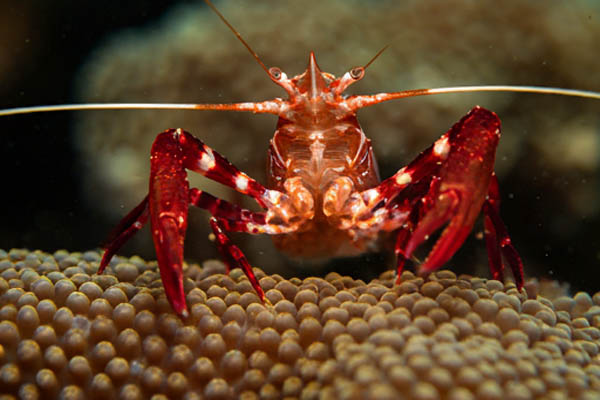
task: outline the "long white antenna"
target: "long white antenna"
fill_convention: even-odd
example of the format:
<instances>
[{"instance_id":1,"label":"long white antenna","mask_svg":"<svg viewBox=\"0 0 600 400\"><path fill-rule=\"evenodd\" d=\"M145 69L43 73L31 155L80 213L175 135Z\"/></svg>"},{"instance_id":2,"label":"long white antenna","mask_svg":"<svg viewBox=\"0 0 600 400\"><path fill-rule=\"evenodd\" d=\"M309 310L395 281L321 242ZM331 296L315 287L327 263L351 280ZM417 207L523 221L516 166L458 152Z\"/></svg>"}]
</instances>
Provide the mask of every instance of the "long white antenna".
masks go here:
<instances>
[{"instance_id":1,"label":"long white antenna","mask_svg":"<svg viewBox=\"0 0 600 400\"><path fill-rule=\"evenodd\" d=\"M548 94L596 99L600 99L600 92L581 90L557 88L553 87L531 86L505 85L486 85L482 86L469 86L447 87L428 89L429 94L457 93L474 92L516 92L540 94Z\"/></svg>"},{"instance_id":2,"label":"long white antenna","mask_svg":"<svg viewBox=\"0 0 600 400\"><path fill-rule=\"evenodd\" d=\"M408 90L370 95L360 95L350 96L347 101L348 108L355 110L388 101L402 98L440 94L478 92L515 92L539 94L552 94L557 95L596 99L600 99L600 92L558 88L552 87L529 86L509 85L491 85L487 86L464 86L421 89Z\"/></svg>"},{"instance_id":3,"label":"long white antenna","mask_svg":"<svg viewBox=\"0 0 600 400\"><path fill-rule=\"evenodd\" d=\"M166 110L217 110L250 111L257 112L252 103L210 104L178 103L90 103L86 104L74 104L52 105L12 108L0 110L0 117L21 114L62 111L87 110L120 110L124 109L135 110L161 109ZM600 100L600 92L550 87L509 85L488 85L486 86L462 86L407 90L387 94L387 100L428 95L475 92L514 92L538 94L549 94L593 99ZM368 102L369 97L375 100L381 95L364 95L355 97L360 97ZM263 112L271 112L266 110Z\"/></svg>"},{"instance_id":4,"label":"long white antenna","mask_svg":"<svg viewBox=\"0 0 600 400\"><path fill-rule=\"evenodd\" d=\"M198 104L168 103L88 103L86 104L74 104L50 105L23 107L0 110L0 116L4 116L44 112L66 111L81 110L120 110L124 109L147 110L153 109L174 110L191 110L198 109Z\"/></svg>"}]
</instances>

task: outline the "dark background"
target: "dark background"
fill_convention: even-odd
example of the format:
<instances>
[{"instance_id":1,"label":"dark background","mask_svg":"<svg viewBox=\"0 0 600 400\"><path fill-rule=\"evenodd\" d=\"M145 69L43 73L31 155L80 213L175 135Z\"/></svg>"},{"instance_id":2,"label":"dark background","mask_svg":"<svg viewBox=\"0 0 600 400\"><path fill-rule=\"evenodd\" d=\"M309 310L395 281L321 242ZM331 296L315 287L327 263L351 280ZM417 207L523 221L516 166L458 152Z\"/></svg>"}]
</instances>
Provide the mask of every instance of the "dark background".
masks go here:
<instances>
[{"instance_id":1,"label":"dark background","mask_svg":"<svg viewBox=\"0 0 600 400\"><path fill-rule=\"evenodd\" d=\"M72 113L59 112L0 118L1 143L0 148L0 248L24 247L52 252L57 249L84 250L98 247L116 221L107 221L82 201L78 170L78 156L72 146ZM126 2L21 1L2 1L0 23L1 65L0 108L74 102L73 77L93 49L110 33L125 28L144 25L157 18L175 2L169 1L147 1L134 0ZM543 185L554 180L541 177L531 180L508 176L502 183L502 193L514 193L520 202L504 202L503 217L508 226L522 226L525 220L530 228L512 231L514 240L526 260L533 259L542 264L546 257L552 257L555 265L561 266L549 272L549 277L570 281L575 289L596 290L600 256L600 222L596 220L566 221L578 226L567 240L558 241L544 234L543 225L549 216L560 212L560 203L536 207L548 197L551 203L551 193L557 188L548 188ZM483 242L471 240L468 244L479 246L477 252L484 251ZM524 209L523 204L535 204L534 208ZM382 171L386 177L391 171Z\"/></svg>"},{"instance_id":2,"label":"dark background","mask_svg":"<svg viewBox=\"0 0 600 400\"><path fill-rule=\"evenodd\" d=\"M74 114L67 112L59 112L7 117L1 119L2 144L0 148L2 215L0 234L0 248L24 247L49 251L60 249L79 250L97 247L113 221L104 221L80 199L81 185L79 181L77 155L73 149L71 126ZM80 66L98 44L111 32L142 25L158 17L173 5L174 1L136 0L129 1L79 2L61 0L49 2L29 1L1 1L0 43L3 49L4 74L0 88L0 108L30 105L57 104L75 102L73 80Z\"/></svg>"}]
</instances>

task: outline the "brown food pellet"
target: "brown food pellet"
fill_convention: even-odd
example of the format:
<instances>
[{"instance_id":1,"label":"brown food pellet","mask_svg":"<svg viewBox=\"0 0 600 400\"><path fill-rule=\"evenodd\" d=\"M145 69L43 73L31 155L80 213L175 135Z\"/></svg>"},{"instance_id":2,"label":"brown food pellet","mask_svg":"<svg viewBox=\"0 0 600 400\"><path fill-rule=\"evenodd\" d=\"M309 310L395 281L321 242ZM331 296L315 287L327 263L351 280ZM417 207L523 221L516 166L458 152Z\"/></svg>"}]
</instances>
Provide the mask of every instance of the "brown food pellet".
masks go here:
<instances>
[{"instance_id":1,"label":"brown food pellet","mask_svg":"<svg viewBox=\"0 0 600 400\"><path fill-rule=\"evenodd\" d=\"M515 310L508 308L503 308L496 314L496 323L503 332L507 332L512 329L517 329L520 323L520 319L518 314Z\"/></svg>"},{"instance_id":2,"label":"brown food pellet","mask_svg":"<svg viewBox=\"0 0 600 400\"><path fill-rule=\"evenodd\" d=\"M55 374L52 370L46 368L44 369L40 369L37 373L35 377L35 382L39 388L40 387L41 391L50 394L52 394L58 390L60 386L57 378Z\"/></svg>"},{"instance_id":3,"label":"brown food pellet","mask_svg":"<svg viewBox=\"0 0 600 400\"><path fill-rule=\"evenodd\" d=\"M73 312L67 308L63 307L59 308L54 315L53 322L53 326L56 331L59 335L63 335L72 325L73 319Z\"/></svg>"},{"instance_id":4,"label":"brown food pellet","mask_svg":"<svg viewBox=\"0 0 600 400\"><path fill-rule=\"evenodd\" d=\"M243 388L249 390L254 391L258 391L265 381L264 373L260 370L256 369L247 370L242 378L242 384Z\"/></svg>"},{"instance_id":5,"label":"brown food pellet","mask_svg":"<svg viewBox=\"0 0 600 400\"><path fill-rule=\"evenodd\" d=\"M72 328L67 331L64 335L62 339L62 343L66 353L69 358L75 355L80 355L85 353L88 345L85 332L83 330L76 328Z\"/></svg>"},{"instance_id":6,"label":"brown food pellet","mask_svg":"<svg viewBox=\"0 0 600 400\"><path fill-rule=\"evenodd\" d=\"M81 384L85 384L92 375L92 369L89 364L88 360L84 357L79 355L70 359L68 363L68 370L71 376L77 383Z\"/></svg>"},{"instance_id":7,"label":"brown food pellet","mask_svg":"<svg viewBox=\"0 0 600 400\"><path fill-rule=\"evenodd\" d=\"M84 294L80 292L75 291L70 293L67 297L65 302L65 306L71 310L75 314L87 314L90 306L90 301L88 297Z\"/></svg>"},{"instance_id":8,"label":"brown food pellet","mask_svg":"<svg viewBox=\"0 0 600 400\"><path fill-rule=\"evenodd\" d=\"M124 291L120 288L114 286L107 288L104 292L103 297L108 301L113 308L122 303L126 303L128 300L126 295Z\"/></svg>"},{"instance_id":9,"label":"brown food pellet","mask_svg":"<svg viewBox=\"0 0 600 400\"><path fill-rule=\"evenodd\" d=\"M278 359L283 362L287 364L293 365L296 361L298 359L303 355L303 351L301 346L295 341L290 339L286 339L281 342L278 349Z\"/></svg>"},{"instance_id":10,"label":"brown food pellet","mask_svg":"<svg viewBox=\"0 0 600 400\"><path fill-rule=\"evenodd\" d=\"M236 347L240 344L243 333L242 329L236 321L231 321L224 326L221 331L221 335L226 344L228 349L232 349Z\"/></svg>"},{"instance_id":11,"label":"brown food pellet","mask_svg":"<svg viewBox=\"0 0 600 400\"><path fill-rule=\"evenodd\" d=\"M78 400L85 400L85 395L82 389L79 387L75 385L69 385L67 386L66 386L61 390L59 395L59 399Z\"/></svg>"},{"instance_id":12,"label":"brown food pellet","mask_svg":"<svg viewBox=\"0 0 600 400\"><path fill-rule=\"evenodd\" d=\"M159 367L155 366L151 366L146 368L141 377L141 382L144 387L149 391L154 392L158 391L162 385L165 379L164 373Z\"/></svg>"},{"instance_id":13,"label":"brown food pellet","mask_svg":"<svg viewBox=\"0 0 600 400\"><path fill-rule=\"evenodd\" d=\"M167 395L173 398L177 398L181 396L188 391L188 383L187 379L183 373L177 371L169 374L166 381L167 389Z\"/></svg>"},{"instance_id":14,"label":"brown food pellet","mask_svg":"<svg viewBox=\"0 0 600 400\"><path fill-rule=\"evenodd\" d=\"M57 338L56 334L54 330L51 326L43 325L38 327L35 331L33 335L33 339L44 349L51 345L57 344Z\"/></svg>"},{"instance_id":15,"label":"brown food pellet","mask_svg":"<svg viewBox=\"0 0 600 400\"><path fill-rule=\"evenodd\" d=\"M119 398L125 400L142 400L143 398L141 389L138 385L134 384L126 384L121 387L119 394Z\"/></svg>"},{"instance_id":16,"label":"brown food pellet","mask_svg":"<svg viewBox=\"0 0 600 400\"><path fill-rule=\"evenodd\" d=\"M17 348L17 359L21 365L25 366L29 368L39 368L41 364L42 360L42 354L40 346L36 341L29 339L25 339L20 342Z\"/></svg>"},{"instance_id":17,"label":"brown food pellet","mask_svg":"<svg viewBox=\"0 0 600 400\"><path fill-rule=\"evenodd\" d=\"M275 363L270 369L268 373L267 380L271 383L280 386L292 373L292 369L289 365L282 363Z\"/></svg>"},{"instance_id":18,"label":"brown food pellet","mask_svg":"<svg viewBox=\"0 0 600 400\"><path fill-rule=\"evenodd\" d=\"M67 359L64 352L62 348L57 345L50 345L44 353L44 361L47 367L55 371L61 371L67 364Z\"/></svg>"},{"instance_id":19,"label":"brown food pellet","mask_svg":"<svg viewBox=\"0 0 600 400\"><path fill-rule=\"evenodd\" d=\"M201 357L196 359L190 370L193 378L201 383L210 380L215 374L215 368L213 362L209 358L205 357Z\"/></svg>"},{"instance_id":20,"label":"brown food pellet","mask_svg":"<svg viewBox=\"0 0 600 400\"><path fill-rule=\"evenodd\" d=\"M36 295L30 292L27 292L21 296L17 302L16 305L19 309L26 305L29 305L35 307L39 302L39 301Z\"/></svg>"},{"instance_id":21,"label":"brown food pellet","mask_svg":"<svg viewBox=\"0 0 600 400\"><path fill-rule=\"evenodd\" d=\"M152 335L147 337L143 341L142 346L143 352L150 362L158 364L165 358L168 350L165 342L160 336L156 335Z\"/></svg>"},{"instance_id":22,"label":"brown food pellet","mask_svg":"<svg viewBox=\"0 0 600 400\"><path fill-rule=\"evenodd\" d=\"M64 305L66 300L69 295L77 290L76 286L71 280L67 279L62 279L56 282L54 286L55 290L54 297L54 301L60 306Z\"/></svg>"},{"instance_id":23,"label":"brown food pellet","mask_svg":"<svg viewBox=\"0 0 600 400\"><path fill-rule=\"evenodd\" d=\"M129 376L130 372L130 368L129 364L125 358L119 357L113 357L107 364L104 370L109 377L115 382L120 383L126 380Z\"/></svg>"},{"instance_id":24,"label":"brown food pellet","mask_svg":"<svg viewBox=\"0 0 600 400\"><path fill-rule=\"evenodd\" d=\"M229 350L223 357L221 361L221 368L224 374L228 379L233 380L241 376L246 371L248 366L248 362L245 354L238 350Z\"/></svg>"},{"instance_id":25,"label":"brown food pellet","mask_svg":"<svg viewBox=\"0 0 600 400\"><path fill-rule=\"evenodd\" d=\"M319 321L312 317L308 317L303 319L299 326L298 331L300 338L300 342L305 346L318 340L321 336L322 331L322 327Z\"/></svg>"},{"instance_id":26,"label":"brown food pellet","mask_svg":"<svg viewBox=\"0 0 600 400\"><path fill-rule=\"evenodd\" d=\"M462 276L460 281L453 272L439 271L424 279L407 272L401 285L394 286L394 273L385 273L369 284L333 273L325 278L303 279L260 275L274 305L262 304L240 269L234 270L231 276L222 275L224 269L218 261L211 264L217 275L198 266L187 266L185 284L190 316L184 319L173 314L165 296L155 263L147 265L139 258L113 264L122 270L105 279L94 276L99 254L91 261L81 260L82 254L60 252L61 261L49 256L29 260L36 270L0 257L5 278L0 278L0 381L11 396L53 398L68 396L87 398L118 397L126 399L267 398L325 396L394 399L403 395L419 399L529 398L554 397L589 399L600 396L600 370L594 362L600 352L600 295L558 296L552 302L540 295L533 301L517 291L514 284ZM50 267L62 263L63 270Z\"/></svg>"},{"instance_id":27,"label":"brown food pellet","mask_svg":"<svg viewBox=\"0 0 600 400\"><path fill-rule=\"evenodd\" d=\"M21 334L25 336L30 336L33 332L40 324L40 319L36 309L31 305L25 305L18 310L16 317L16 323L19 329Z\"/></svg>"},{"instance_id":28,"label":"brown food pellet","mask_svg":"<svg viewBox=\"0 0 600 400\"><path fill-rule=\"evenodd\" d=\"M298 329L298 325L295 317L291 314L287 312L278 313L273 323L273 327L279 332L282 333L289 329L296 330Z\"/></svg>"},{"instance_id":29,"label":"brown food pellet","mask_svg":"<svg viewBox=\"0 0 600 400\"><path fill-rule=\"evenodd\" d=\"M270 354L276 354L278 348L281 340L280 334L274 329L269 327L264 329L260 333L259 338L260 348L266 352Z\"/></svg>"},{"instance_id":30,"label":"brown food pellet","mask_svg":"<svg viewBox=\"0 0 600 400\"><path fill-rule=\"evenodd\" d=\"M181 371L185 371L191 365L194 360L194 355L190 349L184 344L179 344L174 347L171 350L167 364L170 370Z\"/></svg>"},{"instance_id":31,"label":"brown food pellet","mask_svg":"<svg viewBox=\"0 0 600 400\"><path fill-rule=\"evenodd\" d=\"M473 310L480 316L483 321L490 321L495 318L498 311L499 307L497 303L490 299L478 299L473 305Z\"/></svg>"},{"instance_id":32,"label":"brown food pellet","mask_svg":"<svg viewBox=\"0 0 600 400\"><path fill-rule=\"evenodd\" d=\"M347 327L347 332L354 337L357 342L361 342L367 339L370 333L370 329L369 324L362 319L357 318L353 318L348 322Z\"/></svg>"},{"instance_id":33,"label":"brown food pellet","mask_svg":"<svg viewBox=\"0 0 600 400\"><path fill-rule=\"evenodd\" d=\"M153 311L156 305L156 301L154 297L147 291L142 291L133 296L130 302L130 304L134 306L137 312L144 310Z\"/></svg>"},{"instance_id":34,"label":"brown food pellet","mask_svg":"<svg viewBox=\"0 0 600 400\"><path fill-rule=\"evenodd\" d=\"M139 274L138 268L134 264L126 263L118 263L114 269L117 278L122 282L132 282L136 279Z\"/></svg>"},{"instance_id":35,"label":"brown food pellet","mask_svg":"<svg viewBox=\"0 0 600 400\"><path fill-rule=\"evenodd\" d=\"M117 333L117 329L113 320L103 316L100 316L94 319L90 327L90 331L89 335L92 342L109 341L113 341Z\"/></svg>"},{"instance_id":36,"label":"brown food pellet","mask_svg":"<svg viewBox=\"0 0 600 400\"><path fill-rule=\"evenodd\" d=\"M299 309L303 304L308 303L317 303L318 299L318 295L314 291L306 289L304 290L300 290L296 295L294 299L294 303L297 309L298 308Z\"/></svg>"},{"instance_id":37,"label":"brown food pellet","mask_svg":"<svg viewBox=\"0 0 600 400\"><path fill-rule=\"evenodd\" d=\"M223 399L227 399L232 397L232 389L227 382L227 381L221 378L214 378L210 381L209 381L204 390L204 395L206 399L210 400Z\"/></svg>"},{"instance_id":38,"label":"brown food pellet","mask_svg":"<svg viewBox=\"0 0 600 400\"><path fill-rule=\"evenodd\" d=\"M335 320L330 320L325 323L323 328L322 335L323 340L327 343L331 343L334 339L346 331L346 327L339 322Z\"/></svg>"},{"instance_id":39,"label":"brown food pellet","mask_svg":"<svg viewBox=\"0 0 600 400\"><path fill-rule=\"evenodd\" d=\"M122 303L115 307L113 311L112 319L114 320L116 327L120 330L133 327L134 319L136 315L136 309L132 304L128 303Z\"/></svg>"},{"instance_id":40,"label":"brown food pellet","mask_svg":"<svg viewBox=\"0 0 600 400\"><path fill-rule=\"evenodd\" d=\"M147 310L141 310L136 316L134 320L134 329L139 332L142 337L146 336L154 332L155 326L155 315L151 312Z\"/></svg>"},{"instance_id":41,"label":"brown food pellet","mask_svg":"<svg viewBox=\"0 0 600 400\"><path fill-rule=\"evenodd\" d=\"M98 316L103 316L109 318L112 316L113 308L107 300L103 298L97 298L91 302L88 314L91 318Z\"/></svg>"},{"instance_id":42,"label":"brown food pellet","mask_svg":"<svg viewBox=\"0 0 600 400\"><path fill-rule=\"evenodd\" d=\"M52 321L56 312L57 308L55 304L50 300L46 299L41 301L40 301L36 307L37 312L41 323L48 323Z\"/></svg>"},{"instance_id":43,"label":"brown food pellet","mask_svg":"<svg viewBox=\"0 0 600 400\"><path fill-rule=\"evenodd\" d=\"M109 398L114 396L114 386L110 378L107 374L103 373L97 373L92 379L90 386L90 390L92 397L97 398Z\"/></svg>"},{"instance_id":44,"label":"brown food pellet","mask_svg":"<svg viewBox=\"0 0 600 400\"><path fill-rule=\"evenodd\" d=\"M249 358L249 364L250 368L259 369L265 373L267 373L273 364L273 362L267 353L261 350L255 350Z\"/></svg>"},{"instance_id":45,"label":"brown food pellet","mask_svg":"<svg viewBox=\"0 0 600 400\"><path fill-rule=\"evenodd\" d=\"M222 357L226 350L226 344L221 335L216 333L211 333L205 337L202 343L201 348L201 353L206 356L214 360L218 360Z\"/></svg>"},{"instance_id":46,"label":"brown food pellet","mask_svg":"<svg viewBox=\"0 0 600 400\"><path fill-rule=\"evenodd\" d=\"M95 283L93 282L84 282L86 283L82 283L79 287L79 291L85 295L90 301L90 302L93 301L101 296L103 292L101 287Z\"/></svg>"},{"instance_id":47,"label":"brown food pellet","mask_svg":"<svg viewBox=\"0 0 600 400\"><path fill-rule=\"evenodd\" d=\"M53 283L46 277L43 276L31 283L30 288L34 293L40 300L47 299L54 299L55 293L55 288Z\"/></svg>"}]
</instances>

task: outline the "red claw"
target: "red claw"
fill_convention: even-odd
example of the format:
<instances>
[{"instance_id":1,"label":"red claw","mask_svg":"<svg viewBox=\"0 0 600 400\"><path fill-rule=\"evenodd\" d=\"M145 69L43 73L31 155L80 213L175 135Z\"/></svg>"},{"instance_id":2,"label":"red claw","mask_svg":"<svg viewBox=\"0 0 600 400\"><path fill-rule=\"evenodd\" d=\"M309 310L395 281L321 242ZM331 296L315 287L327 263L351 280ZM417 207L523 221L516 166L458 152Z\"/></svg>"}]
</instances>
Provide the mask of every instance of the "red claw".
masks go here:
<instances>
[{"instance_id":1,"label":"red claw","mask_svg":"<svg viewBox=\"0 0 600 400\"><path fill-rule=\"evenodd\" d=\"M265 296L249 264L239 249L230 242L223 231L222 225L230 230L257 233L274 228L266 223L265 214L253 212L229 203L197 189L189 189L186 169L194 170L208 177L252 196L261 204L266 200L262 196L268 191L262 185L239 171L223 157L187 132L179 129L170 129L158 135L153 144L151 151L151 166L149 194L138 206L123 219L110 237L98 271L101 273L112 257L125 241L138 231L150 215L152 235L161 276L167 298L176 313L186 317L188 314L183 285L183 253L188 214L188 203L206 209L222 221L218 225L214 217L211 223L217 236L219 247L227 261L234 266L242 268L262 301L266 300Z\"/></svg>"},{"instance_id":2,"label":"red claw","mask_svg":"<svg viewBox=\"0 0 600 400\"><path fill-rule=\"evenodd\" d=\"M426 259L419 269L420 274L427 274L439 268L452 257L462 244L470 232L476 219L483 209L485 217L485 234L491 272L494 279L503 280L502 254L506 259L513 271L517 286L520 290L523 285L523 269L521 260L514 247L499 215L499 194L497 180L493 168L496 149L500 136L500 121L495 114L480 107L475 107L434 144L414 166L414 169L427 168L428 160L438 157L443 159L434 175L439 178L439 184L431 186L429 191L414 207L412 215L419 215L409 220L406 226L401 230L396 247L398 258L398 280L406 259L410 257L416 248L438 229L447 225Z\"/></svg>"}]
</instances>

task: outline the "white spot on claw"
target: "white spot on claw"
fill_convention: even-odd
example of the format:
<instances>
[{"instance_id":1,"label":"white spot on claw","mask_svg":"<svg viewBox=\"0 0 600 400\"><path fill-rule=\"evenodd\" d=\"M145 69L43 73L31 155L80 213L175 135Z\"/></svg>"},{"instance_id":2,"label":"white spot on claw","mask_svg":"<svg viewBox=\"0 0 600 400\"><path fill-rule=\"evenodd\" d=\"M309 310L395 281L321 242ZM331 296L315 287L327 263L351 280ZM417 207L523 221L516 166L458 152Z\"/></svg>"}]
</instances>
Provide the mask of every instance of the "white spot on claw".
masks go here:
<instances>
[{"instance_id":1,"label":"white spot on claw","mask_svg":"<svg viewBox=\"0 0 600 400\"><path fill-rule=\"evenodd\" d=\"M248 187L249 179L245 176L240 174L240 175L237 176L235 182L236 186L239 191L244 192L246 191Z\"/></svg>"},{"instance_id":2,"label":"white spot on claw","mask_svg":"<svg viewBox=\"0 0 600 400\"><path fill-rule=\"evenodd\" d=\"M205 148L205 150L202 154L199 162L199 166L201 170L205 171L209 171L215 168L216 164L214 156L211 149L209 148Z\"/></svg>"},{"instance_id":3,"label":"white spot on claw","mask_svg":"<svg viewBox=\"0 0 600 400\"><path fill-rule=\"evenodd\" d=\"M267 190L266 194L265 192L265 197L268 202L273 205L277 205L279 203L281 196L282 198L282 193L276 190Z\"/></svg>"},{"instance_id":4,"label":"white spot on claw","mask_svg":"<svg viewBox=\"0 0 600 400\"><path fill-rule=\"evenodd\" d=\"M444 137L436 141L433 150L436 155L442 158L446 158L447 155L450 149L450 146L448 142L448 138Z\"/></svg>"},{"instance_id":5,"label":"white spot on claw","mask_svg":"<svg viewBox=\"0 0 600 400\"><path fill-rule=\"evenodd\" d=\"M365 192L365 197L367 198L367 202L370 204L378 198L380 194L378 190L376 189L371 189Z\"/></svg>"},{"instance_id":6,"label":"white spot on claw","mask_svg":"<svg viewBox=\"0 0 600 400\"><path fill-rule=\"evenodd\" d=\"M403 186L409 184L412 180L411 175L407 173L401 173L403 174L399 174L396 178L396 184L400 186Z\"/></svg>"}]
</instances>

